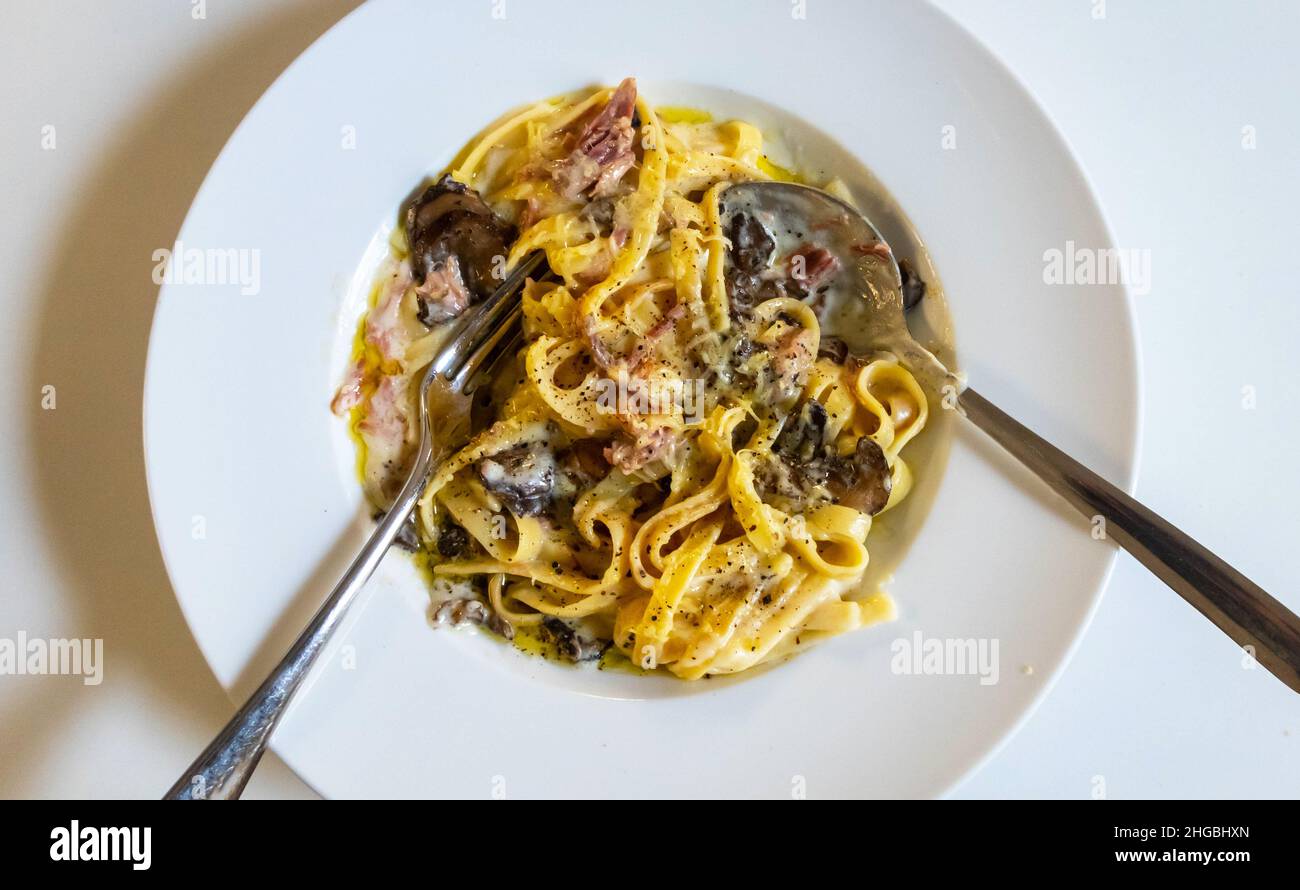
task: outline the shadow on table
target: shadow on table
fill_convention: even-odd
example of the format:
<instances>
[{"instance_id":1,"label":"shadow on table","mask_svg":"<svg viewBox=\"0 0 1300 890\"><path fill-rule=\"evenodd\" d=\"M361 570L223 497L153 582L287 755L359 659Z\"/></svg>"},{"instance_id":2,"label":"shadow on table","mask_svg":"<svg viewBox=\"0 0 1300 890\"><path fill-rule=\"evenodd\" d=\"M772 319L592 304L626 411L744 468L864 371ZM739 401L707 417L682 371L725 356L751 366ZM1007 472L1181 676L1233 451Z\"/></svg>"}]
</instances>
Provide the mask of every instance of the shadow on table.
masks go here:
<instances>
[{"instance_id":1,"label":"shadow on table","mask_svg":"<svg viewBox=\"0 0 1300 890\"><path fill-rule=\"evenodd\" d=\"M57 387L57 408L34 427L32 448L39 521L75 596L78 624L105 641L105 678L128 672L144 678L151 692L196 727L196 753L234 711L199 654L174 598L158 551L146 489L142 453L142 393L147 345L158 288L152 281L153 250L172 245L198 186L236 125L278 74L318 36L358 4L360 0L303 0L232 40L190 60L135 119L122 123L115 143L105 146L101 163L81 186L77 213L66 222L45 281L31 391L50 383ZM49 685L0 718L4 726L24 728L22 746L0 739L0 760L13 783L7 795L40 795L40 789L23 786L23 775L37 772L22 761L55 744L60 728L89 703L82 684ZM269 754L261 770L281 788L293 790L287 770ZM161 794L187 762L158 764L157 792Z\"/></svg>"}]
</instances>

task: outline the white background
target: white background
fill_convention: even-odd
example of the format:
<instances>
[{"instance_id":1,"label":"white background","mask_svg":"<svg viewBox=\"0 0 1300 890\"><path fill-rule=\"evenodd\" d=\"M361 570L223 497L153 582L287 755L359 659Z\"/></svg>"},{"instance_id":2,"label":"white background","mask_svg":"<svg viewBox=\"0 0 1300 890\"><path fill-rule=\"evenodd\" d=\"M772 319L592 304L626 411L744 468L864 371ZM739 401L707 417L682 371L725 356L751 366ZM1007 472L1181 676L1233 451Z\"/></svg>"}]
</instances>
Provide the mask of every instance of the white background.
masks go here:
<instances>
[{"instance_id":1,"label":"white background","mask_svg":"<svg viewBox=\"0 0 1300 890\"><path fill-rule=\"evenodd\" d=\"M73 677L0 677L0 797L152 797L160 794L233 711L193 644L170 591L152 531L140 452L140 392L153 302L152 251L171 244L201 178L243 114L288 62L355 4L352 0L206 0L206 19L193 19L190 0L0 0L0 270L0 311L8 346L0 350L0 568L0 636L104 638L105 681L89 688ZM1150 250L1153 287L1137 299L1143 366L1144 433L1137 496L1300 611L1300 449L1300 289L1296 285L1300 241L1300 72L1295 63L1300 3L1204 0L1107 0L1049 0L943 0L939 3L1004 59L1053 116L1093 181L1120 247ZM1095 622L1055 690L1014 739L956 793L966 797L1300 797L1300 699L1260 669L1247 670L1234 644L1126 555L1121 557ZM271 754L250 785L250 797L299 797L313 794ZM89 231L68 229L77 204L93 206L101 223ZM1089 367L1098 397L1106 399L1106 368ZM56 386L57 408L41 410L42 386ZM55 126L56 149L41 148L45 126ZM1243 147L1245 127L1253 128L1255 148Z\"/></svg>"}]
</instances>

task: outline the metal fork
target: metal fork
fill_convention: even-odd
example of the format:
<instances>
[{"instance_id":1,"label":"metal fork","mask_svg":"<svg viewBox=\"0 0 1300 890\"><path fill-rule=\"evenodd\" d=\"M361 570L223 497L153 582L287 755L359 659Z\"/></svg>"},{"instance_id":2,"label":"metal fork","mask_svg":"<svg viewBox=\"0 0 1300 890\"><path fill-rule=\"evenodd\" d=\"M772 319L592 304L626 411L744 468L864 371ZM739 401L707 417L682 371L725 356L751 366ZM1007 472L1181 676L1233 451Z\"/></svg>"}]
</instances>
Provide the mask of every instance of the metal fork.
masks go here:
<instances>
[{"instance_id":1,"label":"metal fork","mask_svg":"<svg viewBox=\"0 0 1300 890\"><path fill-rule=\"evenodd\" d=\"M241 795L283 713L358 594L379 564L414 508L431 476L452 448L448 446L466 431L462 422L459 429L444 427L437 443L433 436L433 400L443 395L468 395L480 373L490 369L502 356L510 354L520 338L520 303L513 297L527 277L544 267L545 255L538 251L525 258L506 278L500 287L459 324L446 348L433 359L422 381L419 400L420 438L412 468L396 500L315 615L273 671L211 743L167 792L163 799L236 799ZM467 421L465 416L449 419Z\"/></svg>"}]
</instances>

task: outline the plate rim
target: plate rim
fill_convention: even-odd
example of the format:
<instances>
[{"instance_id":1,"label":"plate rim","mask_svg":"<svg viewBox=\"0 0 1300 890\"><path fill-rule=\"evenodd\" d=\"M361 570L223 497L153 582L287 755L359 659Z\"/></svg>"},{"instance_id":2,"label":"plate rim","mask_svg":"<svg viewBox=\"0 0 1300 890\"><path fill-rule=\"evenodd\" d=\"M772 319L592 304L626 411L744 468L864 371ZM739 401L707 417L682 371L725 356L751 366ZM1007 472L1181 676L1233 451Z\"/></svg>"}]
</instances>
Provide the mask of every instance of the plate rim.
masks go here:
<instances>
[{"instance_id":1,"label":"plate rim","mask_svg":"<svg viewBox=\"0 0 1300 890\"><path fill-rule=\"evenodd\" d=\"M1000 754L1037 712L1071 664L1091 626L1110 587L1122 548L1115 545L1083 619L1078 625L1060 661L1025 709L1000 738L962 774L937 796L948 799ZM1118 247L1114 228L1091 175L1071 142L1066 137L1056 117L1031 87L1006 61L949 11L930 0L925 3L971 43L978 46L1048 124L1048 131L1083 180L1089 203L1099 218L1109 248ZM1129 446L1131 456L1125 480L1119 482L1108 480L1134 498L1140 472L1145 426L1145 391L1144 366L1138 316L1132 288L1127 281L1121 281L1130 349L1133 357L1133 423Z\"/></svg>"}]
</instances>

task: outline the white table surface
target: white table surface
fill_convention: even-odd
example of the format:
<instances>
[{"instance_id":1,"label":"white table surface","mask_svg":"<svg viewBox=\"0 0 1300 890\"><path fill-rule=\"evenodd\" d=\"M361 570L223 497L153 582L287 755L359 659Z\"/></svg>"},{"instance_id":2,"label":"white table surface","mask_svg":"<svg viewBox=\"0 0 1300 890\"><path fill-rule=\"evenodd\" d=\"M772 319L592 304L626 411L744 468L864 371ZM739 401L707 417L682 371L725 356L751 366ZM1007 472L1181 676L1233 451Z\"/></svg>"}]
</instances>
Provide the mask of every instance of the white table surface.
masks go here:
<instances>
[{"instance_id":1,"label":"white table surface","mask_svg":"<svg viewBox=\"0 0 1300 890\"><path fill-rule=\"evenodd\" d=\"M77 677L0 677L0 797L152 797L160 794L233 711L194 644L173 599L152 531L140 452L140 394L155 288L151 251L171 244L196 188L237 122L279 71L353 5L352 0L206 0L206 18L194 19L192 0L4 0L0 15L1 310L10 344L0 352L0 414L7 422L0 444L0 636L103 638L104 683L86 687ZM1151 251L1152 290L1136 299L1142 342L1144 431L1137 495L1300 611L1300 448L1300 300L1295 277L1300 245L1300 71L1294 62L1300 3L1202 0L1107 0L1057 0L942 0L941 4L1005 60L1053 116L1095 184L1120 246ZM955 793L959 797L1246 797L1300 797L1300 699L1260 669L1246 670L1237 647L1130 558L1121 555L1098 616L1057 687L1014 739ZM252 780L249 797L310 797L314 794L271 754ZM1106 368L1083 368L1105 398ZM40 407L45 386L55 386L55 410ZM1243 148L1244 127L1253 127L1255 148ZM52 124L56 147L41 147Z\"/></svg>"}]
</instances>

